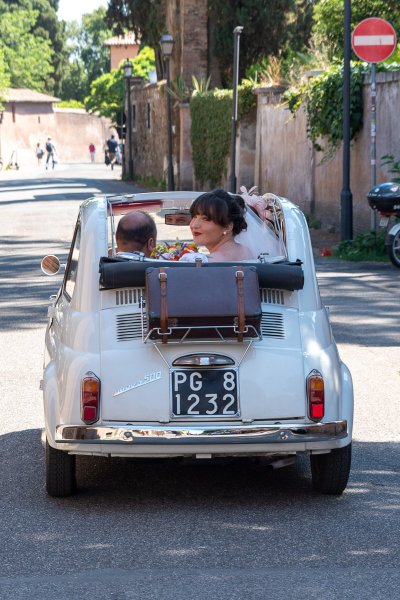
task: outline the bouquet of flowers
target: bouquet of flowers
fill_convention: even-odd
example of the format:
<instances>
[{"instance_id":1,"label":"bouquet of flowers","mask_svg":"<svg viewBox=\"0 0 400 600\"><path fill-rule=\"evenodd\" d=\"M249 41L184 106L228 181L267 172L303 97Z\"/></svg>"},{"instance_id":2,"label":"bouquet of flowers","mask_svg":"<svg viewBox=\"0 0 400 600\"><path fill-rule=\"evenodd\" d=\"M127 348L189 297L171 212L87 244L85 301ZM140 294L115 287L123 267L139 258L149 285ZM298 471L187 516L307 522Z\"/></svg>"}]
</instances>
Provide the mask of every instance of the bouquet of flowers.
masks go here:
<instances>
[{"instance_id":1,"label":"bouquet of flowers","mask_svg":"<svg viewBox=\"0 0 400 600\"><path fill-rule=\"evenodd\" d=\"M175 242L170 244L166 243L156 246L151 253L150 258L178 261L183 255L192 252L198 252L198 248L194 243L182 242L177 238Z\"/></svg>"}]
</instances>

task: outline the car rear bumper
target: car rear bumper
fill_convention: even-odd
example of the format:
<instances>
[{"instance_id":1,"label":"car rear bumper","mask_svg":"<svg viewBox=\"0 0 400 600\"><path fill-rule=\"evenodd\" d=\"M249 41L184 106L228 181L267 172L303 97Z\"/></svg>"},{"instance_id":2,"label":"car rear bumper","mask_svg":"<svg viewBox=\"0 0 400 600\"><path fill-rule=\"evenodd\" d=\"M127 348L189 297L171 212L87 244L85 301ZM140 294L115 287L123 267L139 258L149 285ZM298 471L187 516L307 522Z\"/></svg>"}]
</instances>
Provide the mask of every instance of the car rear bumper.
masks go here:
<instances>
[{"instance_id":1,"label":"car rear bumper","mask_svg":"<svg viewBox=\"0 0 400 600\"><path fill-rule=\"evenodd\" d=\"M113 445L117 444L130 445L175 445L192 445L249 444L259 445L312 443L319 442L333 442L348 437L348 425L346 420L323 423L300 424L296 423L261 425L230 424L200 425L151 425L147 426L130 424L100 425L58 425L56 429L55 442L59 444L90 444Z\"/></svg>"}]
</instances>

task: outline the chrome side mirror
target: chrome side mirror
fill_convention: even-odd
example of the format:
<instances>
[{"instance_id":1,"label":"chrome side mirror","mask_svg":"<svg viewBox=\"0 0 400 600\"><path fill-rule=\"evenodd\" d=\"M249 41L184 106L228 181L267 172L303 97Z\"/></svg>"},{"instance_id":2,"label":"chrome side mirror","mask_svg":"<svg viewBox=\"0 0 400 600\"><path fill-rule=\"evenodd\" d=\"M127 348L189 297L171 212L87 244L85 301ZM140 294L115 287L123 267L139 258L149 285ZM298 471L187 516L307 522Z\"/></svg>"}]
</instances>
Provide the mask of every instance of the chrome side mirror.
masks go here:
<instances>
[{"instance_id":1,"label":"chrome side mirror","mask_svg":"<svg viewBox=\"0 0 400 600\"><path fill-rule=\"evenodd\" d=\"M60 261L57 256L53 255L46 255L41 262L41 270L47 275L51 276L55 275L59 272L60 268Z\"/></svg>"}]
</instances>

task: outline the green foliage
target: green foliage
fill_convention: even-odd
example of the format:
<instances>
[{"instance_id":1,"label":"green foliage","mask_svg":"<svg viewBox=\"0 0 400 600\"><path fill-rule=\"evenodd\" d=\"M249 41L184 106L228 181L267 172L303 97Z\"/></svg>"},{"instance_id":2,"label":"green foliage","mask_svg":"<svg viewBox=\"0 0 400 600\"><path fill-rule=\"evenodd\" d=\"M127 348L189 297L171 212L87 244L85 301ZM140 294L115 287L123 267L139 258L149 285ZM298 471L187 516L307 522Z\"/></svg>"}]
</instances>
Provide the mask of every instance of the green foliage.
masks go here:
<instances>
[{"instance_id":1,"label":"green foliage","mask_svg":"<svg viewBox=\"0 0 400 600\"><path fill-rule=\"evenodd\" d=\"M36 19L23 34L29 33L36 39L39 47L42 39L48 41L53 52L50 58L52 69L42 72L44 85L40 85L40 90L45 92L59 94L60 90L59 86L64 74L68 61L68 57L65 45L65 26L64 22L58 20L56 11L58 6L58 0L0 0L0 14L9 15L16 10L29 11L36 10ZM36 50L35 46L30 44L25 48L21 39L20 47L27 56L32 49ZM35 63L32 59L33 68L38 71L37 78L40 73L41 62ZM31 87L26 84L21 85L17 84L21 87ZM31 58L35 59L37 52ZM44 58L48 58L45 51ZM19 53L18 49L15 49L17 54ZM36 85L35 89L39 89Z\"/></svg>"},{"instance_id":2,"label":"green foliage","mask_svg":"<svg viewBox=\"0 0 400 600\"><path fill-rule=\"evenodd\" d=\"M11 87L29 88L39 91L46 91L46 83L53 71L52 60L53 53L50 40L35 34L31 32L37 23L38 11L21 9L13 7L2 13L0 8L0 49L3 53L6 72L10 78Z\"/></svg>"},{"instance_id":3,"label":"green foliage","mask_svg":"<svg viewBox=\"0 0 400 600\"><path fill-rule=\"evenodd\" d=\"M90 89L90 94L85 98L84 102L86 109L90 112L96 112L103 116L109 117L115 124L117 121L117 115L124 110L124 103L125 85L122 67L122 61L119 69L114 69L109 73L104 74L92 82ZM150 48L144 47L142 51L132 60L133 66L133 74L139 76L144 73L148 74L148 69L153 66L154 53Z\"/></svg>"},{"instance_id":4,"label":"green foliage","mask_svg":"<svg viewBox=\"0 0 400 600\"><path fill-rule=\"evenodd\" d=\"M191 115L191 141L193 153L193 161L196 179L201 186L207 182L213 188L221 182L222 176L226 175L226 164L231 141L232 90L215 89L207 92L194 94L190 103ZM251 84L247 84L238 87L238 118L242 118L256 103Z\"/></svg>"},{"instance_id":5,"label":"green foliage","mask_svg":"<svg viewBox=\"0 0 400 600\"><path fill-rule=\"evenodd\" d=\"M321 228L321 221L313 215L311 214L305 214L306 219L309 229L313 229L317 230Z\"/></svg>"},{"instance_id":6,"label":"green foliage","mask_svg":"<svg viewBox=\"0 0 400 600\"><path fill-rule=\"evenodd\" d=\"M117 33L122 33L125 31L133 31L138 39L140 37L141 43L149 46L155 49L156 53L156 68L159 79L163 77L163 66L159 42L160 36L166 32L166 0L109 0L107 11L107 20L111 28Z\"/></svg>"},{"instance_id":7,"label":"green foliage","mask_svg":"<svg viewBox=\"0 0 400 600\"><path fill-rule=\"evenodd\" d=\"M69 61L65 69L60 94L63 99L73 98L83 103L85 97L90 93L90 83L109 71L110 61L110 52L103 42L113 34L106 24L106 8L99 8L91 13L83 15L81 23L74 21L66 24L66 29L68 40Z\"/></svg>"},{"instance_id":8,"label":"green foliage","mask_svg":"<svg viewBox=\"0 0 400 600\"><path fill-rule=\"evenodd\" d=\"M368 232L358 233L354 239L340 242L334 249L333 255L338 258L351 261L362 261L364 260L379 261L383 262L388 260L388 258L385 246L385 231L381 230L377 230L376 236L374 232Z\"/></svg>"},{"instance_id":9,"label":"green foliage","mask_svg":"<svg viewBox=\"0 0 400 600\"><path fill-rule=\"evenodd\" d=\"M113 122L116 122L118 113L124 110L124 81L123 74L121 69L115 69L105 74L93 81L90 87L90 95L86 97L84 101L85 107L88 112L95 112L103 116L111 118Z\"/></svg>"},{"instance_id":10,"label":"green foliage","mask_svg":"<svg viewBox=\"0 0 400 600\"><path fill-rule=\"evenodd\" d=\"M167 189L166 181L163 179L160 180L154 177L150 176L146 176L142 177L135 177L135 182L140 186L147 188L151 188L151 191L166 191Z\"/></svg>"},{"instance_id":11,"label":"green foliage","mask_svg":"<svg viewBox=\"0 0 400 600\"><path fill-rule=\"evenodd\" d=\"M3 100L4 102L6 91L10 84L10 78L5 61L4 57L4 53L2 49L0 49L0 110L4 110Z\"/></svg>"},{"instance_id":12,"label":"green foliage","mask_svg":"<svg viewBox=\"0 0 400 600\"><path fill-rule=\"evenodd\" d=\"M212 51L219 60L222 81L224 86L229 86L232 76L232 64L234 37L232 33L235 27L239 25L244 27L240 41L240 80L249 67L267 56L280 56L285 49L290 47L294 50L301 50L307 42L310 34L312 9L312 4L306 0L232 0L209 0L208 4L213 36L213 44Z\"/></svg>"},{"instance_id":13,"label":"green foliage","mask_svg":"<svg viewBox=\"0 0 400 600\"><path fill-rule=\"evenodd\" d=\"M324 153L324 160L332 156L343 138L343 65L333 65L330 69L295 88L291 88L284 93L284 100L293 115L304 102L307 118L307 134L316 150ZM363 106L362 89L365 66L361 63L353 63L351 67L350 129L351 140L362 127L363 117ZM325 138L327 146L323 147L320 143L320 138Z\"/></svg>"},{"instance_id":14,"label":"green foliage","mask_svg":"<svg viewBox=\"0 0 400 600\"><path fill-rule=\"evenodd\" d=\"M84 104L76 100L66 100L59 102L56 107L67 108L74 108L83 109L85 108Z\"/></svg>"},{"instance_id":15,"label":"green foliage","mask_svg":"<svg viewBox=\"0 0 400 600\"><path fill-rule=\"evenodd\" d=\"M396 177L391 178L391 182L392 181L396 183L400 183L400 160L395 160L394 156L390 154L382 156L382 161L381 166L390 165L391 168L388 169L388 172L396 175Z\"/></svg>"},{"instance_id":16,"label":"green foliage","mask_svg":"<svg viewBox=\"0 0 400 600\"><path fill-rule=\"evenodd\" d=\"M328 59L339 58L343 56L344 21L343 16L343 0L321 0L315 4L314 11L314 25L313 30L316 47L323 45L327 52ZM385 19L393 25L399 36L400 30L400 21L399 0L352 0L351 5L351 30L363 19L373 16Z\"/></svg>"},{"instance_id":17,"label":"green foliage","mask_svg":"<svg viewBox=\"0 0 400 600\"><path fill-rule=\"evenodd\" d=\"M133 66L133 71L134 75L142 77L145 79L148 79L148 74L150 70L155 70L155 53L153 49L148 46L144 46L141 50L137 56L132 60Z\"/></svg>"}]
</instances>

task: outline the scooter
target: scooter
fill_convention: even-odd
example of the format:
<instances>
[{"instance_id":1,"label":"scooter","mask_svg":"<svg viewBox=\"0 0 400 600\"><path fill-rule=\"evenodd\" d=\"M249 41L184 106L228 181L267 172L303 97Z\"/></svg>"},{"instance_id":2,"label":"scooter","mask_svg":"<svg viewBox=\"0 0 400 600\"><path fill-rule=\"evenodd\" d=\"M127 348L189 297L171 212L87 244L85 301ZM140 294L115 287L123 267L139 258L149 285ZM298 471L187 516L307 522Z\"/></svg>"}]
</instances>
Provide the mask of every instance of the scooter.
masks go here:
<instances>
[{"instance_id":1,"label":"scooter","mask_svg":"<svg viewBox=\"0 0 400 600\"><path fill-rule=\"evenodd\" d=\"M370 207L377 210L381 216L379 226L387 229L386 230L385 244L390 259L393 265L400 269L400 183L388 182L376 186L369 192L367 196Z\"/></svg>"}]
</instances>

